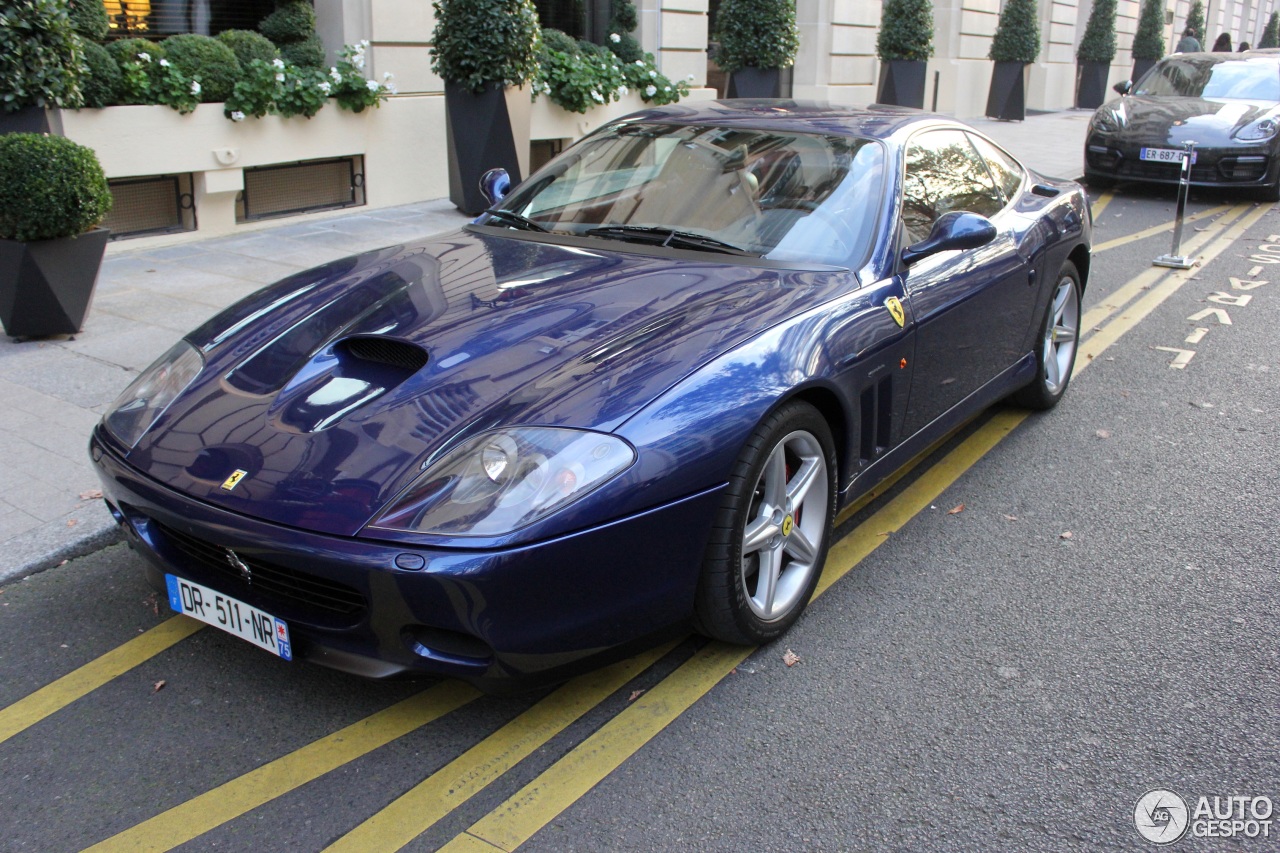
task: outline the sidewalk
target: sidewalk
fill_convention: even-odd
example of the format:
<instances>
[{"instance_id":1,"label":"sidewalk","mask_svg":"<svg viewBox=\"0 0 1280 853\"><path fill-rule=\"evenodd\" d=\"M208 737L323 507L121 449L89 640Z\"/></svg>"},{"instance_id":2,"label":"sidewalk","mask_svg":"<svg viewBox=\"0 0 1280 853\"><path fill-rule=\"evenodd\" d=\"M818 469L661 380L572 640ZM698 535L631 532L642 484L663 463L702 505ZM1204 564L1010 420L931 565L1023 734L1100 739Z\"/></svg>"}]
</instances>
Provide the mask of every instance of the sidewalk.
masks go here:
<instances>
[{"instance_id":1,"label":"sidewalk","mask_svg":"<svg viewBox=\"0 0 1280 853\"><path fill-rule=\"evenodd\" d=\"M74 338L22 343L0 336L0 483L0 583L98 549L115 540L115 526L98 495L98 481L86 454L88 435L111 402L137 374L187 332L221 308L263 286L298 271L360 251L413 240L458 227L468 221L446 200L433 200L400 207L297 220L271 229L162 248L130 249L127 243L113 244L104 262L86 328ZM1020 124L979 119L969 121L1032 168L1053 177L1079 177L1089 111L1069 111L1032 116Z\"/></svg>"}]
</instances>

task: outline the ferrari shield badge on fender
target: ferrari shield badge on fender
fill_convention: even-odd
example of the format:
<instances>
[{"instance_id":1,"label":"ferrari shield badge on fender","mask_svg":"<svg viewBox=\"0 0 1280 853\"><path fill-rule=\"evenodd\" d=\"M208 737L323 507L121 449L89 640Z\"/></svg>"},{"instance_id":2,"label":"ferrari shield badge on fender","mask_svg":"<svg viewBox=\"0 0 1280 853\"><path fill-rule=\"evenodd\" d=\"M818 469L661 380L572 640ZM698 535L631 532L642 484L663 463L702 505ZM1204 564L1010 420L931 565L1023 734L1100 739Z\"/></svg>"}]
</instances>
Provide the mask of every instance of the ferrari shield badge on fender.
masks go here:
<instances>
[{"instance_id":1,"label":"ferrari shield badge on fender","mask_svg":"<svg viewBox=\"0 0 1280 853\"><path fill-rule=\"evenodd\" d=\"M232 491L240 481L246 476L248 472L242 469L235 469L221 485L222 490Z\"/></svg>"},{"instance_id":2,"label":"ferrari shield badge on fender","mask_svg":"<svg viewBox=\"0 0 1280 853\"><path fill-rule=\"evenodd\" d=\"M899 327L904 327L905 315L904 310L901 303L897 297L890 297L885 301L885 306Z\"/></svg>"}]
</instances>

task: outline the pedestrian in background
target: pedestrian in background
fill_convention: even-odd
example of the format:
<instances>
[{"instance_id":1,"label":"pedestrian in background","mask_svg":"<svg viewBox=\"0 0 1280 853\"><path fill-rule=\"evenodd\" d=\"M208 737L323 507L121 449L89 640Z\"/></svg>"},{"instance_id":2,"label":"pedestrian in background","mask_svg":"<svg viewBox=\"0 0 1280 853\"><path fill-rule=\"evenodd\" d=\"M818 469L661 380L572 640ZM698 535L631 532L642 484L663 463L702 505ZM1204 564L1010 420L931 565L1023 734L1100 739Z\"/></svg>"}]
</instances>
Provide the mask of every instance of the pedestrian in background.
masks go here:
<instances>
[{"instance_id":1,"label":"pedestrian in background","mask_svg":"<svg viewBox=\"0 0 1280 853\"><path fill-rule=\"evenodd\" d=\"M1224 32L1219 35L1212 48L1212 52L1231 52L1232 48L1231 39L1229 35Z\"/></svg>"}]
</instances>

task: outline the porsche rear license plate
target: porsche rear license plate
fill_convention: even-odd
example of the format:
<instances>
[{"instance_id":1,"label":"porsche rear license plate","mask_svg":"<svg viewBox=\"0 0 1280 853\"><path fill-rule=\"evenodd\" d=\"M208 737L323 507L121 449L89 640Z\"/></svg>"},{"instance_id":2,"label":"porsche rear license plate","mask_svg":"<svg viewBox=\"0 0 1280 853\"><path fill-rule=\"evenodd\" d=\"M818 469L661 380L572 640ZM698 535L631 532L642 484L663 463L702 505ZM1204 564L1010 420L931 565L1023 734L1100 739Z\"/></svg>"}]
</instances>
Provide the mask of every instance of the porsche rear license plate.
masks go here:
<instances>
[{"instance_id":1,"label":"porsche rear license plate","mask_svg":"<svg viewBox=\"0 0 1280 853\"><path fill-rule=\"evenodd\" d=\"M1171 149L1143 147L1140 151L1140 159L1144 161L1149 161L1170 163L1177 164L1181 164L1184 151L1179 149ZM1196 163L1196 153L1192 151L1192 163Z\"/></svg>"},{"instance_id":2,"label":"porsche rear license plate","mask_svg":"<svg viewBox=\"0 0 1280 853\"><path fill-rule=\"evenodd\" d=\"M223 630L286 660L292 660L291 644L287 625L284 621L247 604L207 587L166 573L169 602L171 609Z\"/></svg>"}]
</instances>

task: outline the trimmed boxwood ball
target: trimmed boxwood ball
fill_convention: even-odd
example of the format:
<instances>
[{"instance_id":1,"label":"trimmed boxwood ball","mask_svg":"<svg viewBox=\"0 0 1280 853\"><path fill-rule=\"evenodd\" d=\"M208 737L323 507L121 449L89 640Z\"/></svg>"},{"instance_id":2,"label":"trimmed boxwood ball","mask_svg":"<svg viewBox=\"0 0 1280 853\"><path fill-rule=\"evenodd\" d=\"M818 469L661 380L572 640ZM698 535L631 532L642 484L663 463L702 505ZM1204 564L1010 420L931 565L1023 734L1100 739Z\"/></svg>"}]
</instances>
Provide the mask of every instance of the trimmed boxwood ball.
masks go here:
<instances>
[{"instance_id":1,"label":"trimmed boxwood ball","mask_svg":"<svg viewBox=\"0 0 1280 853\"><path fill-rule=\"evenodd\" d=\"M0 238L25 242L71 237L82 233L99 224L111 208L112 198L104 173L93 151L66 138L36 134L15 133L0 136Z\"/></svg>"},{"instance_id":2,"label":"trimmed boxwood ball","mask_svg":"<svg viewBox=\"0 0 1280 853\"><path fill-rule=\"evenodd\" d=\"M233 30L222 31L217 37L218 41L230 48L236 56L242 68L247 68L252 60L259 59L268 63L280 56L278 48L269 39L257 32L246 30Z\"/></svg>"},{"instance_id":3,"label":"trimmed boxwood ball","mask_svg":"<svg viewBox=\"0 0 1280 853\"><path fill-rule=\"evenodd\" d=\"M84 46L85 72L82 76L81 85L85 108L99 108L115 105L121 102L123 79L119 66L106 48L96 43L86 42Z\"/></svg>"},{"instance_id":4,"label":"trimmed boxwood ball","mask_svg":"<svg viewBox=\"0 0 1280 853\"><path fill-rule=\"evenodd\" d=\"M1038 18L1035 0L1008 0L999 17L997 29L990 48L989 58L998 62L1011 62L1032 63L1037 58L1040 48Z\"/></svg>"},{"instance_id":5,"label":"trimmed boxwood ball","mask_svg":"<svg viewBox=\"0 0 1280 853\"><path fill-rule=\"evenodd\" d=\"M1164 57L1164 0L1144 0L1132 46L1132 55L1135 60L1158 60Z\"/></svg>"},{"instance_id":6,"label":"trimmed boxwood ball","mask_svg":"<svg viewBox=\"0 0 1280 853\"><path fill-rule=\"evenodd\" d=\"M578 41L563 31L551 28L543 28L541 32L542 45L545 50L562 53L569 55L578 55L579 51Z\"/></svg>"},{"instance_id":7,"label":"trimmed boxwood ball","mask_svg":"<svg viewBox=\"0 0 1280 853\"><path fill-rule=\"evenodd\" d=\"M76 32L87 40L94 42L101 42L107 35L109 31L109 20L104 3L100 0L70 0L68 7L72 25Z\"/></svg>"},{"instance_id":8,"label":"trimmed boxwood ball","mask_svg":"<svg viewBox=\"0 0 1280 853\"><path fill-rule=\"evenodd\" d=\"M306 2L289 2L279 7L259 23L258 30L267 38L278 45L304 41L315 34L316 22L315 12L311 4Z\"/></svg>"},{"instance_id":9,"label":"trimmed boxwood ball","mask_svg":"<svg viewBox=\"0 0 1280 853\"><path fill-rule=\"evenodd\" d=\"M1117 7L1117 0L1095 0L1089 16L1076 56L1079 61L1109 63L1114 59L1116 51L1115 22Z\"/></svg>"},{"instance_id":10,"label":"trimmed boxwood ball","mask_svg":"<svg viewBox=\"0 0 1280 853\"><path fill-rule=\"evenodd\" d=\"M724 0L717 14L719 50L715 59L723 70L731 72L744 68L780 69L792 66L799 46L799 39L793 0Z\"/></svg>"},{"instance_id":11,"label":"trimmed boxwood ball","mask_svg":"<svg viewBox=\"0 0 1280 853\"><path fill-rule=\"evenodd\" d=\"M926 61L934 52L932 37L934 29L932 3L928 0L885 0L882 10L881 25L877 38L877 55L881 61Z\"/></svg>"},{"instance_id":12,"label":"trimmed boxwood ball","mask_svg":"<svg viewBox=\"0 0 1280 853\"><path fill-rule=\"evenodd\" d=\"M215 38L197 34L179 34L165 39L163 43L167 59L180 71L187 76L200 82L200 100L207 103L224 101L229 97L240 74L240 63L231 49Z\"/></svg>"},{"instance_id":13,"label":"trimmed boxwood ball","mask_svg":"<svg viewBox=\"0 0 1280 853\"><path fill-rule=\"evenodd\" d=\"M490 84L522 85L532 78L537 65L537 53L540 43L540 29L536 11L531 0L432 0L436 24L432 40L432 70L447 82L461 85L478 95Z\"/></svg>"},{"instance_id":14,"label":"trimmed boxwood ball","mask_svg":"<svg viewBox=\"0 0 1280 853\"><path fill-rule=\"evenodd\" d=\"M280 45L280 54L283 59L300 67L318 69L324 67L326 55L324 46L318 36L314 35L303 41Z\"/></svg>"}]
</instances>

